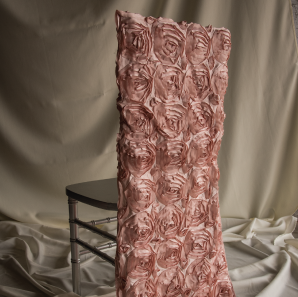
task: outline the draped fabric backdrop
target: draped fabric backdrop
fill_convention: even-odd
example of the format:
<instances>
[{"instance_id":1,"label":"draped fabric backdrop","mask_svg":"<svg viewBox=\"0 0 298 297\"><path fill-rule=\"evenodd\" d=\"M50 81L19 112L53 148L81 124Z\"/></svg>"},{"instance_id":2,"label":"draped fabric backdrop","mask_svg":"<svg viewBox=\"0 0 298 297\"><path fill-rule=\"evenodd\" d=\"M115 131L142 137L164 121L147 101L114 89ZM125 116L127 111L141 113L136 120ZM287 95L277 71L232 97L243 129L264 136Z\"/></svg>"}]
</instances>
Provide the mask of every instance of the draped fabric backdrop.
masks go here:
<instances>
[{"instance_id":1,"label":"draped fabric backdrop","mask_svg":"<svg viewBox=\"0 0 298 297\"><path fill-rule=\"evenodd\" d=\"M68 216L64 191L66 185L78 182L116 177L116 135L119 123L116 102L118 92L115 77L115 62L117 46L114 16L116 8L155 17L161 16L173 19L228 28L231 32L233 46L229 63L229 82L224 105L227 116L224 123L225 132L218 160L221 174L220 183L220 205L222 217L248 218L253 217L279 217L293 213L297 207L298 143L297 54L289 0L247 1L230 0L220 1L192 1L188 0L156 1L131 0L123 1L44 1L0 0L0 140L1 156L0 177L0 209L2 216L24 222L33 222L66 228ZM87 218L106 216L98 210L80 207L80 215Z\"/></svg>"},{"instance_id":2,"label":"draped fabric backdrop","mask_svg":"<svg viewBox=\"0 0 298 297\"><path fill-rule=\"evenodd\" d=\"M116 9L148 16L170 18L176 20L228 28L232 37L232 52L228 63L229 79L224 105L226 116L224 123L224 134L218 160L220 172L219 192L224 240L230 274L237 297L268 296L298 296L298 242L290 236L296 223L291 216L298 207L298 115L298 59L290 0L85 0L0 0L0 219L23 222L0 222L0 296L42 297L71 292L70 260L68 230L57 228L68 227L68 209L64 186L74 183L116 177L116 137L119 127L119 115L116 108L117 88L115 74L117 43L114 15ZM82 261L83 295L114 294L114 269L96 257L86 257ZM103 211L79 204L79 219L88 220L114 216L115 212ZM94 246L105 240L82 231L81 236ZM115 223L105 227L115 232Z\"/></svg>"}]
</instances>

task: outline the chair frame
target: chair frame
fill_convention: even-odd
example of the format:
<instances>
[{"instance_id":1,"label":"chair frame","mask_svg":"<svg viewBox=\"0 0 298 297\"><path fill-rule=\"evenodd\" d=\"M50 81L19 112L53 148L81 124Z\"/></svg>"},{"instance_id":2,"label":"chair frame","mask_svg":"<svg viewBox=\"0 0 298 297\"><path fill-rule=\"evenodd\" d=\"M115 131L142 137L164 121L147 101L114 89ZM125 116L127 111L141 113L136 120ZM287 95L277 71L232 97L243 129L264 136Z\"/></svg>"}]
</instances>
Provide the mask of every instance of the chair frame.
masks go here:
<instances>
[{"instance_id":1,"label":"chair frame","mask_svg":"<svg viewBox=\"0 0 298 297\"><path fill-rule=\"evenodd\" d=\"M97 225L117 221L117 217L108 218L89 222L85 222L78 219L78 200L75 199L68 196L69 212L70 237L71 249L72 278L73 290L74 293L81 295L81 287L80 264L80 256L91 252L115 266L115 259L114 259L105 253L101 252L102 249L110 248L116 246L116 236L108 233L95 227ZM79 238L79 228L84 228L104 237L111 240L113 242L109 243L99 246L92 246ZM80 251L79 250L79 245L85 249Z\"/></svg>"}]
</instances>

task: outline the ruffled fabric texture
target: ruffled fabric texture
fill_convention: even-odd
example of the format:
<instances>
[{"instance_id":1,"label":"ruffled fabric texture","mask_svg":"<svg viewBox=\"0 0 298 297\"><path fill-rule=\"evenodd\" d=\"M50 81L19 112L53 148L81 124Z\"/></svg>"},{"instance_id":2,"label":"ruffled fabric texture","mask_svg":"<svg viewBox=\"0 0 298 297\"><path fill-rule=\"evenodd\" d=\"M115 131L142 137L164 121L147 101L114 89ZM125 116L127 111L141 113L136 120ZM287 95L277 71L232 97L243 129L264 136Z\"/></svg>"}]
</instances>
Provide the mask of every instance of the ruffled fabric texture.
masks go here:
<instances>
[{"instance_id":1,"label":"ruffled fabric texture","mask_svg":"<svg viewBox=\"0 0 298 297\"><path fill-rule=\"evenodd\" d=\"M228 77L227 63L231 49L231 35L228 29L222 28L204 27L198 24L177 23L170 19L147 17L128 12L116 11L115 17L117 29L118 46L116 74L119 91L117 106L120 113L120 130L117 138L119 207L116 263L116 278L117 296L126 297L143 295L161 297L167 296L200 297L235 296L228 272L223 244L219 211L218 181L220 176L217 161L223 130L224 113L223 102L227 87Z\"/></svg>"}]
</instances>

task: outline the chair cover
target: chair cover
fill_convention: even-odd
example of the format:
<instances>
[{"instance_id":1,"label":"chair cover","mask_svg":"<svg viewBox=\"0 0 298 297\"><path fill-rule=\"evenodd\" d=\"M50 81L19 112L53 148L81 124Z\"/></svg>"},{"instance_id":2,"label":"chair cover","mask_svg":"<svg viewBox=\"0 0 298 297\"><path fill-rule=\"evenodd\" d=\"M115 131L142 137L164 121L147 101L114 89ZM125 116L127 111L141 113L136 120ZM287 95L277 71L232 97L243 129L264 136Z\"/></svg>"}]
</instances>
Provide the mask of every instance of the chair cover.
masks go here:
<instances>
[{"instance_id":1,"label":"chair cover","mask_svg":"<svg viewBox=\"0 0 298 297\"><path fill-rule=\"evenodd\" d=\"M127 12L116 11L116 19L118 46L116 73L120 94L117 100L117 107L120 113L120 131L117 138L119 199L118 206L118 228L116 262L116 279L117 295L126 297L147 296L160 296L230 297L235 296L228 273L222 237L218 198L218 185L219 173L217 158L223 133L223 122L224 118L223 101L227 86L228 74L227 62L231 48L231 39L230 32L224 28L203 27L198 24L182 22L177 23L170 19L147 17Z\"/></svg>"}]
</instances>

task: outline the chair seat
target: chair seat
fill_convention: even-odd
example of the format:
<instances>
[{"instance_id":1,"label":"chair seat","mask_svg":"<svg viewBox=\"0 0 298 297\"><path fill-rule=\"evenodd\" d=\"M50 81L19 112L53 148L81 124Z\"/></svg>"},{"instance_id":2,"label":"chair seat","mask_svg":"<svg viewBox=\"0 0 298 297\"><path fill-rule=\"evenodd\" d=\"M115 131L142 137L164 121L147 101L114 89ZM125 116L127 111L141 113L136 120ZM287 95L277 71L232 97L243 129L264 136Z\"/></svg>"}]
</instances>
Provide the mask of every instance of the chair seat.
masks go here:
<instances>
[{"instance_id":1,"label":"chair seat","mask_svg":"<svg viewBox=\"0 0 298 297\"><path fill-rule=\"evenodd\" d=\"M66 187L66 192L67 196L72 198L78 201L101 209L117 211L118 192L117 187L117 181L116 177L111 179L99 180L80 183L70 185Z\"/></svg>"}]
</instances>

